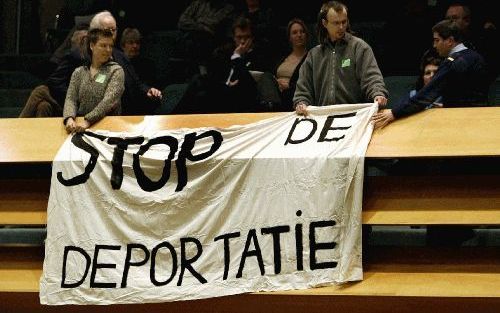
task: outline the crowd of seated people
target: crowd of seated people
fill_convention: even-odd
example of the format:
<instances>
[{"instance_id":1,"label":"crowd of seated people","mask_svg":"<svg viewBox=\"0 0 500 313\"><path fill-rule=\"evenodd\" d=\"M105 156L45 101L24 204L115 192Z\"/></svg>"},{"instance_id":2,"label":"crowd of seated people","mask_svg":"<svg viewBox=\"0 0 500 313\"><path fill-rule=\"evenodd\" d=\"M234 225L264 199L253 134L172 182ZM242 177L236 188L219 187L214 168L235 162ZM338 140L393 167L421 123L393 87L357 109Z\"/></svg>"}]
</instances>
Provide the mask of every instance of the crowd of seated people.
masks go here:
<instances>
[{"instance_id":1,"label":"crowd of seated people","mask_svg":"<svg viewBox=\"0 0 500 313\"><path fill-rule=\"evenodd\" d=\"M89 59L90 54L85 54L86 48L77 45L65 54L63 59L52 74L48 78L46 84L38 87L34 89L19 117L53 117L62 116L63 111L67 98L68 89L73 72L79 67L89 63ZM124 90L121 95L121 114L146 114L154 109L154 100L159 101L162 97L161 91L144 83L137 74L131 62L121 49L118 49L115 44L117 35L117 31L116 21L113 16L109 11L103 11L96 14L90 22L89 30L95 29L108 30L113 34L112 61L117 62L124 72ZM96 81L102 77L97 75Z\"/></svg>"},{"instance_id":2,"label":"crowd of seated people","mask_svg":"<svg viewBox=\"0 0 500 313\"><path fill-rule=\"evenodd\" d=\"M177 26L180 35L174 50L181 51L185 59L201 69L187 80L186 92L172 113L254 112L271 111L292 111L305 100L299 96L294 100L295 91L300 76L317 74L302 68L304 63L312 64L315 57L311 56L310 35L315 36L300 17L291 18L285 26L280 26L271 6L259 0L247 0L236 6L235 1L219 0L195 0L189 2L178 18ZM113 15L106 10L94 16L88 28L110 29L113 33L115 46L112 52L112 59L124 69L124 89L121 99L121 115L152 114L168 95L162 95L160 88L151 87L156 82L154 62L140 55L141 40L147 40L136 27L126 28L121 34L119 44L117 40L118 29ZM351 86L358 86L363 97L348 102L371 101L376 100L382 108L390 96L383 85L384 68L377 65L379 57L363 39L350 34L350 21L347 15L347 7L340 3L345 10L345 25L336 25L320 10L316 24L315 31L324 38L313 40L319 45L315 53L329 47L342 47L342 42L349 42L353 37L358 43L351 57L346 55L331 71L341 79L333 78L333 83L353 79ZM65 47L64 53L59 52L57 67L49 76L45 84L34 89L19 117L35 117L62 116L67 91L73 71L88 62L81 50L81 37L87 31L78 25L74 34L71 47ZM452 39L470 51L475 51L484 61L474 84L482 84L476 89L487 93L488 84L498 76L497 45L491 44L497 33L494 21L487 21L481 27L471 28L471 9L464 4L454 3L449 5L443 17L458 27ZM390 112L396 111L398 117L410 114L401 111L417 112L422 107L429 107L443 99L442 89L436 91L437 98L424 106L413 105L419 101L414 99L430 88L421 84ZM438 64L440 59L452 57L447 54L435 58L428 64L422 64L420 69L425 72L428 65L434 71L448 65L448 61ZM376 73L379 93L375 94L366 80L367 72ZM394 119L387 111L381 111L383 121L378 124L382 126ZM333 35L323 37L329 29L335 32L338 28L347 34L337 38ZM431 40L431 29L417 29L421 36ZM301 95L308 88L306 78L301 77ZM442 75L427 76L430 80L442 79ZM421 44L421 51L428 50L428 46ZM363 73L349 71L364 68ZM449 102L450 94L445 94L444 100ZM467 99L463 100L451 98L455 101L467 103ZM485 101L476 101L475 105L483 105ZM314 84L325 84L324 78ZM337 5L338 1L330 1L326 3ZM313 105L323 105L327 103L306 103ZM367 58L371 60L370 66L366 67ZM449 38L440 37L444 42ZM431 60L423 56L421 60ZM440 85L435 82L429 86ZM417 63L415 59L408 62ZM485 98L481 93L481 100Z\"/></svg>"},{"instance_id":3,"label":"crowd of seated people","mask_svg":"<svg viewBox=\"0 0 500 313\"><path fill-rule=\"evenodd\" d=\"M240 17L235 20L232 29L233 40L222 45L213 51L208 59L207 73L197 76L191 82L184 98L177 109L190 113L217 112L258 112L271 110L274 104L279 104L281 100L277 83L272 73L274 65L273 59L269 55L269 51L262 41L255 37L253 28L249 18Z\"/></svg>"}]
</instances>

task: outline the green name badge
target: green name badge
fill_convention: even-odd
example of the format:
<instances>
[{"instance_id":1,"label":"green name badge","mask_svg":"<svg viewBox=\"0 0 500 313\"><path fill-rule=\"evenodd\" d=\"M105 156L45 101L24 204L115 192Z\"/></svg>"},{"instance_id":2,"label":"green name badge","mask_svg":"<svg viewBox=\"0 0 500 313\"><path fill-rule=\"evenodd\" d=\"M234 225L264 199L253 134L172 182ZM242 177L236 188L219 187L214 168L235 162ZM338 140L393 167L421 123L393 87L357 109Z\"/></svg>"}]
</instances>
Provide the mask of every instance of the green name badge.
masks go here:
<instances>
[{"instance_id":1,"label":"green name badge","mask_svg":"<svg viewBox=\"0 0 500 313\"><path fill-rule=\"evenodd\" d=\"M349 67L351 63L350 59L348 57L346 60L345 58L342 62L342 68L347 67Z\"/></svg>"},{"instance_id":2,"label":"green name badge","mask_svg":"<svg viewBox=\"0 0 500 313\"><path fill-rule=\"evenodd\" d=\"M106 75L102 74L101 75L100 73L96 75L95 82L101 83L105 83L104 82L106 78Z\"/></svg>"}]
</instances>

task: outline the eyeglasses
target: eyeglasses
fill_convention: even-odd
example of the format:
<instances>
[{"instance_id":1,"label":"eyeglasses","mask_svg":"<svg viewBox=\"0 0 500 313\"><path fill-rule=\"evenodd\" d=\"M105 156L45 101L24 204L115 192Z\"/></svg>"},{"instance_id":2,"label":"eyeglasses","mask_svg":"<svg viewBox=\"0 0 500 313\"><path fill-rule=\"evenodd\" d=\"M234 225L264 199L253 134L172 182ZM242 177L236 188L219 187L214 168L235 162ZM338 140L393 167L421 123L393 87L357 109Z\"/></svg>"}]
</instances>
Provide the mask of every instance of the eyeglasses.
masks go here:
<instances>
[{"instance_id":1,"label":"eyeglasses","mask_svg":"<svg viewBox=\"0 0 500 313\"><path fill-rule=\"evenodd\" d=\"M115 33L117 30L117 28L108 28L104 30L111 31L113 33Z\"/></svg>"}]
</instances>

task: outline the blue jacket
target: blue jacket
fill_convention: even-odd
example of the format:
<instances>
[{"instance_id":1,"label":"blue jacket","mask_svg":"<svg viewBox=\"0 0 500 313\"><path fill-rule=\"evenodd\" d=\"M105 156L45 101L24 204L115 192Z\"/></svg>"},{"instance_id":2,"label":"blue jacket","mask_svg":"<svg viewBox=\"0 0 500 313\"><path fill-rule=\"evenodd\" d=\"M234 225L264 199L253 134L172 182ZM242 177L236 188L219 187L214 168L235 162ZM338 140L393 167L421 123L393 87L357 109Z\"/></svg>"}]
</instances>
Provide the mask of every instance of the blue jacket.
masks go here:
<instances>
[{"instance_id":1,"label":"blue jacket","mask_svg":"<svg viewBox=\"0 0 500 313\"><path fill-rule=\"evenodd\" d=\"M461 51L454 53L442 62L432 80L405 103L401 103L392 110L394 117L398 118L416 113L423 110L435 101L438 97L442 97L442 102L444 107L458 107L483 106L487 104L488 89L489 85L486 65L483 57L473 50L466 49Z\"/></svg>"}]
</instances>

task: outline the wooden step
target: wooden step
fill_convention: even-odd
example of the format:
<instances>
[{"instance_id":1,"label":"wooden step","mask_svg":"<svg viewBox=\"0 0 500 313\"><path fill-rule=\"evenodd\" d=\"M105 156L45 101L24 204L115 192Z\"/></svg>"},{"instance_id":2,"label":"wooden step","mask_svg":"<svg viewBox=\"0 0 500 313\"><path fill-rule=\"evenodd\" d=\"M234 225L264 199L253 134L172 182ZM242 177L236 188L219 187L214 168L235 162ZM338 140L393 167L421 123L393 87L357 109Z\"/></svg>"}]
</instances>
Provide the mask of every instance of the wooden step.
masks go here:
<instances>
[{"instance_id":1,"label":"wooden step","mask_svg":"<svg viewBox=\"0 0 500 313\"><path fill-rule=\"evenodd\" d=\"M434 225L439 224L500 225L500 180L498 175L468 175L458 176L389 176L369 177L365 178L363 210L363 223L373 225Z\"/></svg>"},{"instance_id":2,"label":"wooden step","mask_svg":"<svg viewBox=\"0 0 500 313\"><path fill-rule=\"evenodd\" d=\"M383 312L382 308L394 312L423 312L420 310L446 312L496 312L500 303L500 248L419 248L371 247L365 251L364 281L342 285L308 289L276 292L264 292L201 300L136 306L132 312L146 312L150 308L190 312L317 312L344 308L345 312ZM22 308L45 312L64 312L63 307L41 307L37 301L38 284L41 273L43 252L38 248L0 248L0 302L13 312L20 312ZM70 306L77 311L90 310L98 312L121 311L127 306L117 305L115 306Z\"/></svg>"},{"instance_id":3,"label":"wooden step","mask_svg":"<svg viewBox=\"0 0 500 313\"><path fill-rule=\"evenodd\" d=\"M46 212L49 194L50 181L47 177L46 179L26 179L0 180L0 225L45 225L47 218Z\"/></svg>"}]
</instances>

